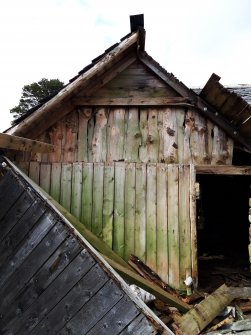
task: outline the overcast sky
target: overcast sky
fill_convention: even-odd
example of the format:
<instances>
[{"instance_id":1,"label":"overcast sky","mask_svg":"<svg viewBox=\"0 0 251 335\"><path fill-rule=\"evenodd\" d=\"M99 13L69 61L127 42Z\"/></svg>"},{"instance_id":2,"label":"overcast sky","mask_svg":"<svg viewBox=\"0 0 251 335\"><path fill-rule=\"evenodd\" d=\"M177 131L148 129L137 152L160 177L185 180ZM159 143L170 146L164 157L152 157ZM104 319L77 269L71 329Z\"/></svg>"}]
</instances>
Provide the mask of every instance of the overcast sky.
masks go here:
<instances>
[{"instance_id":1,"label":"overcast sky","mask_svg":"<svg viewBox=\"0 0 251 335\"><path fill-rule=\"evenodd\" d=\"M125 1L115 0L3 0L0 3L0 40L1 44L0 61L0 131L7 129L12 118L8 110L19 104L23 85L38 81L42 78L52 79L57 78L66 83L73 77L94 58L125 35L130 32L130 26L129 15L144 14L146 34L146 51L168 71L174 73L176 77L189 87L202 87L213 72L221 76L221 83L225 85L236 84L251 84L251 0L129 0Z\"/></svg>"}]
</instances>

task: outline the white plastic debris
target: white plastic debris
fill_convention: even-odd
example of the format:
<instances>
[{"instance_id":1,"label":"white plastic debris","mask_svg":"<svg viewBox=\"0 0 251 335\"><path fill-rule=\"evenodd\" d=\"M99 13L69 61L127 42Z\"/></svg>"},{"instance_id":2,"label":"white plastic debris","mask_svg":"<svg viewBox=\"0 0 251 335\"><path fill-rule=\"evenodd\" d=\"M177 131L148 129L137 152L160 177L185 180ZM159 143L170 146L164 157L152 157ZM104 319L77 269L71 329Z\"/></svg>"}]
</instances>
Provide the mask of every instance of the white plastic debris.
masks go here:
<instances>
[{"instance_id":1,"label":"white plastic debris","mask_svg":"<svg viewBox=\"0 0 251 335\"><path fill-rule=\"evenodd\" d=\"M148 303L156 299L156 297L148 292L137 286L133 284L134 285L130 285L130 287L134 294L139 298L145 303Z\"/></svg>"},{"instance_id":2,"label":"white plastic debris","mask_svg":"<svg viewBox=\"0 0 251 335\"><path fill-rule=\"evenodd\" d=\"M188 276L184 281L185 285L188 287L192 286L193 282L193 278L190 276Z\"/></svg>"},{"instance_id":3,"label":"white plastic debris","mask_svg":"<svg viewBox=\"0 0 251 335\"><path fill-rule=\"evenodd\" d=\"M3 163L1 164L3 168L7 167L7 164L5 162L1 162Z\"/></svg>"}]
</instances>

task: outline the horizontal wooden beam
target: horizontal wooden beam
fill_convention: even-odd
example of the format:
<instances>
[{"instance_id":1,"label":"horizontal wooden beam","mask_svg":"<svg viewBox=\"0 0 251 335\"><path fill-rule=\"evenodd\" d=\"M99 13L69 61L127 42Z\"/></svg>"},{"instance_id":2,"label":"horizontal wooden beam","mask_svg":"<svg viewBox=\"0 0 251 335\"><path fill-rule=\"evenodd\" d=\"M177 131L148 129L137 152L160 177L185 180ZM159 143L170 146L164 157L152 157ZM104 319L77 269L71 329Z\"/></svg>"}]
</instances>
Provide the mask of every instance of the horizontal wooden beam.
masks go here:
<instances>
[{"instance_id":1,"label":"horizontal wooden beam","mask_svg":"<svg viewBox=\"0 0 251 335\"><path fill-rule=\"evenodd\" d=\"M103 256L108 263L127 281L132 284L135 284L148 292L152 294L157 298L166 303L172 305L170 306L176 307L179 311L184 312L188 312L191 308L191 306L190 306L176 297L172 295L152 282L149 281L139 275L133 271L123 266L103 255Z\"/></svg>"},{"instance_id":2,"label":"horizontal wooden beam","mask_svg":"<svg viewBox=\"0 0 251 335\"><path fill-rule=\"evenodd\" d=\"M20 151L30 151L42 153L46 153L53 152L54 148L54 146L50 144L38 141L25 138L7 134L3 133L0 133L0 148L5 149L10 149Z\"/></svg>"},{"instance_id":3,"label":"horizontal wooden beam","mask_svg":"<svg viewBox=\"0 0 251 335\"><path fill-rule=\"evenodd\" d=\"M145 106L159 106L157 105L166 106L176 106L191 107L193 106L188 98L179 97L171 98L160 97L156 98L142 97L137 97L115 98L106 98L86 97L78 97L73 100L74 104L81 106L138 106L136 105Z\"/></svg>"},{"instance_id":4,"label":"horizontal wooden beam","mask_svg":"<svg viewBox=\"0 0 251 335\"><path fill-rule=\"evenodd\" d=\"M196 167L195 165L196 172L197 174L201 174L220 175L251 175L251 167L249 166L235 166L219 165L215 166L207 165L197 165Z\"/></svg>"}]
</instances>

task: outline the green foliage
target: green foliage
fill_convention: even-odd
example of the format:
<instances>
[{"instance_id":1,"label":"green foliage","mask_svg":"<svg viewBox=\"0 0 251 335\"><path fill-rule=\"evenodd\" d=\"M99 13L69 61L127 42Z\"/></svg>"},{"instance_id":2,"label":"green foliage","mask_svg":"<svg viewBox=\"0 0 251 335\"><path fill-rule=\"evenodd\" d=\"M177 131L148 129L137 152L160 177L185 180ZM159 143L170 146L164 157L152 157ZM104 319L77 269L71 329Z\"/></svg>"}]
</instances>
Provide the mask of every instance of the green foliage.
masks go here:
<instances>
[{"instance_id":1,"label":"green foliage","mask_svg":"<svg viewBox=\"0 0 251 335\"><path fill-rule=\"evenodd\" d=\"M26 85L22 88L22 93L21 98L19 101L19 105L11 109L10 108L10 113L13 113L14 120L15 119L25 114L27 111L36 106L44 99L56 93L64 87L64 83L57 79L49 79L43 78L39 81Z\"/></svg>"}]
</instances>

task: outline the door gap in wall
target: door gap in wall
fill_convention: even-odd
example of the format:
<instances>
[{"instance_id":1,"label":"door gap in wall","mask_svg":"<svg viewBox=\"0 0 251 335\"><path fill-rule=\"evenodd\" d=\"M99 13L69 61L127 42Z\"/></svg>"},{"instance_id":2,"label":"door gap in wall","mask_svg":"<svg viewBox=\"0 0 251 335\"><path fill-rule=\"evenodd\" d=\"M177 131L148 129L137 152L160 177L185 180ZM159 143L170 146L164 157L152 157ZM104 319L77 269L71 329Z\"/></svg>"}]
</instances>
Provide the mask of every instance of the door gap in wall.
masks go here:
<instances>
[{"instance_id":1,"label":"door gap in wall","mask_svg":"<svg viewBox=\"0 0 251 335\"><path fill-rule=\"evenodd\" d=\"M242 285L247 286L251 286L251 277L248 247L249 243L249 229L250 223L248 218L249 214L249 199L251 196L250 184L251 186L251 176L235 175L197 175L197 182L199 185L199 190L197 190L197 201L196 205L198 254L198 265L199 287L205 289L212 290L224 283L234 286Z\"/></svg>"}]
</instances>

